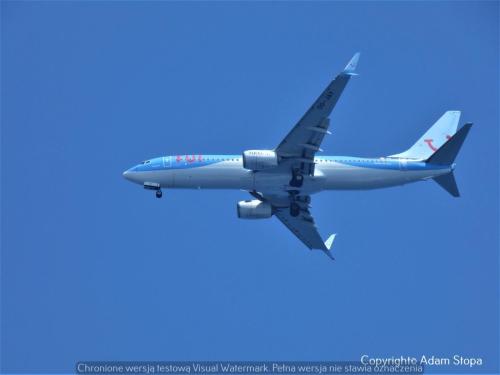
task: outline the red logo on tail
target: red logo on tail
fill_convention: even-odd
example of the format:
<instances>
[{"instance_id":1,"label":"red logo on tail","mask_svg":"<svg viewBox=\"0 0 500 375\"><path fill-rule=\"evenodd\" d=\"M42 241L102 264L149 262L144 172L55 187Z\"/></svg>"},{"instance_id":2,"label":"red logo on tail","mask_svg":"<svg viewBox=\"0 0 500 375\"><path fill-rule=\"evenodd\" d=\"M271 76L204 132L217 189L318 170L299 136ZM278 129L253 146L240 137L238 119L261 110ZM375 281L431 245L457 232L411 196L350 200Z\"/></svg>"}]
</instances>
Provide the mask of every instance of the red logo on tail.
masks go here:
<instances>
[{"instance_id":1,"label":"red logo on tail","mask_svg":"<svg viewBox=\"0 0 500 375\"><path fill-rule=\"evenodd\" d=\"M429 146L432 151L437 151L437 148L432 144L433 140L434 139L425 139L424 142ZM448 140L452 138L452 136L448 135L446 135L446 139Z\"/></svg>"},{"instance_id":2,"label":"red logo on tail","mask_svg":"<svg viewBox=\"0 0 500 375\"><path fill-rule=\"evenodd\" d=\"M434 147L432 143L433 141L433 139L425 139L424 142L426 142L431 149L433 151L437 151L437 148Z\"/></svg>"}]
</instances>

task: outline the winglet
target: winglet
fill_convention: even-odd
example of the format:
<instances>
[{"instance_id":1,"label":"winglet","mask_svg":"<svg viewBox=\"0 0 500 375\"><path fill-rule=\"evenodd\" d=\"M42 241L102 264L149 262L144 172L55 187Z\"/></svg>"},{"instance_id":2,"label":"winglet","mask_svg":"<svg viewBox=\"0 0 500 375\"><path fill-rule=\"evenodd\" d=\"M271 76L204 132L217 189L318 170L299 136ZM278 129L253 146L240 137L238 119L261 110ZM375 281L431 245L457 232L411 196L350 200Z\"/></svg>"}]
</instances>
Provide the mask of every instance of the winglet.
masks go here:
<instances>
[{"instance_id":1,"label":"winglet","mask_svg":"<svg viewBox=\"0 0 500 375\"><path fill-rule=\"evenodd\" d=\"M330 250L333 244L336 234L333 234L328 237L328 238L324 243L325 247L326 248L322 250L327 256L333 260L335 260L333 256L331 254Z\"/></svg>"},{"instance_id":2,"label":"winglet","mask_svg":"<svg viewBox=\"0 0 500 375\"><path fill-rule=\"evenodd\" d=\"M333 234L328 237L328 238L324 243L327 250L330 250L334 241L336 234Z\"/></svg>"},{"instance_id":3,"label":"winglet","mask_svg":"<svg viewBox=\"0 0 500 375\"><path fill-rule=\"evenodd\" d=\"M346 66L343 71L344 74L351 75L356 75L358 74L354 73L355 70L359 61L360 53L358 52L354 54L354 55Z\"/></svg>"}]
</instances>

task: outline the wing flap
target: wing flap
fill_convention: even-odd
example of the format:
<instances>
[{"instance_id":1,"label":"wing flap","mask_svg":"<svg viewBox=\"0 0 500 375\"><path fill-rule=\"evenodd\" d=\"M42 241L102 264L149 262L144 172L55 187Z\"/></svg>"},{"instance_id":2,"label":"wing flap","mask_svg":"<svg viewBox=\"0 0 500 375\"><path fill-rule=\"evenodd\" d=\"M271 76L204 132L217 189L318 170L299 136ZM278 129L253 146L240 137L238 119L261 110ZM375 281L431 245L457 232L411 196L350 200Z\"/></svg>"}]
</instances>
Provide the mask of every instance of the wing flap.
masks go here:
<instances>
[{"instance_id":1,"label":"wing flap","mask_svg":"<svg viewBox=\"0 0 500 375\"><path fill-rule=\"evenodd\" d=\"M291 216L288 209L281 209L274 215L297 237L310 249L328 250L325 244L319 234L317 228L314 223L314 221L305 217L301 214L296 217Z\"/></svg>"}]
</instances>

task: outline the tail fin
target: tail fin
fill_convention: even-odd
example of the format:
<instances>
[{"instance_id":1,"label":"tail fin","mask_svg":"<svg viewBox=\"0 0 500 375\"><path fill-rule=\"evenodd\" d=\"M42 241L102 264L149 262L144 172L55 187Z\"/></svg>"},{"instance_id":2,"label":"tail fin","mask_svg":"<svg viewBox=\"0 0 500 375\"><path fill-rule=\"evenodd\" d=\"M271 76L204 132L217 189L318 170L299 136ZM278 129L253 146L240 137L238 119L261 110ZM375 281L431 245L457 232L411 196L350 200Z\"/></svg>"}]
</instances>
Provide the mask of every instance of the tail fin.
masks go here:
<instances>
[{"instance_id":1,"label":"tail fin","mask_svg":"<svg viewBox=\"0 0 500 375\"><path fill-rule=\"evenodd\" d=\"M436 164L451 165L454 161L469 131L472 126L472 123L466 123L462 128L433 154L427 159L428 163Z\"/></svg>"},{"instance_id":2,"label":"tail fin","mask_svg":"<svg viewBox=\"0 0 500 375\"><path fill-rule=\"evenodd\" d=\"M438 176L433 178L440 186L448 192L454 197L459 197L460 195L453 172L450 172L450 173L443 175Z\"/></svg>"},{"instance_id":3,"label":"tail fin","mask_svg":"<svg viewBox=\"0 0 500 375\"><path fill-rule=\"evenodd\" d=\"M461 112L459 111L446 111L441 117L412 147L403 153L392 155L389 157L415 159L422 160L426 160L436 151L449 139L456 133L457 128Z\"/></svg>"}]
</instances>

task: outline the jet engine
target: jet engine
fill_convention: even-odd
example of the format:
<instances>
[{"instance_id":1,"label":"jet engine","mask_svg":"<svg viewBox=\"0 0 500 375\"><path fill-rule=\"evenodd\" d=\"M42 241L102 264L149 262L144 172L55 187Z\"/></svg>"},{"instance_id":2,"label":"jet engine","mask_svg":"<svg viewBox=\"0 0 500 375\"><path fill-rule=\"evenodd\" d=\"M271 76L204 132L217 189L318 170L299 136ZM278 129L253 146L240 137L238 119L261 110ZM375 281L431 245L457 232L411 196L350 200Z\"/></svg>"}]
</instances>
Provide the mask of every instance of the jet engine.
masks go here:
<instances>
[{"instance_id":1,"label":"jet engine","mask_svg":"<svg viewBox=\"0 0 500 375\"><path fill-rule=\"evenodd\" d=\"M243 152L243 167L246 169L257 171L266 169L278 166L278 158L276 152L271 150L248 150Z\"/></svg>"},{"instance_id":2,"label":"jet engine","mask_svg":"<svg viewBox=\"0 0 500 375\"><path fill-rule=\"evenodd\" d=\"M237 210L238 218L245 219L259 219L270 218L272 215L272 207L269 203L263 202L259 200L247 200L238 202L237 206Z\"/></svg>"}]
</instances>

